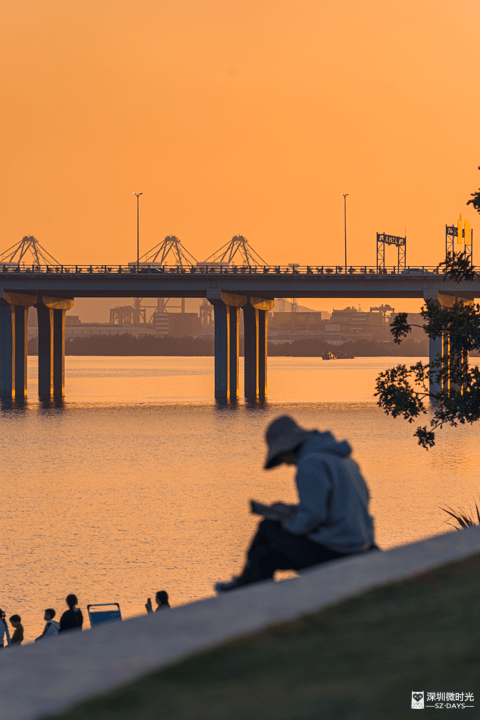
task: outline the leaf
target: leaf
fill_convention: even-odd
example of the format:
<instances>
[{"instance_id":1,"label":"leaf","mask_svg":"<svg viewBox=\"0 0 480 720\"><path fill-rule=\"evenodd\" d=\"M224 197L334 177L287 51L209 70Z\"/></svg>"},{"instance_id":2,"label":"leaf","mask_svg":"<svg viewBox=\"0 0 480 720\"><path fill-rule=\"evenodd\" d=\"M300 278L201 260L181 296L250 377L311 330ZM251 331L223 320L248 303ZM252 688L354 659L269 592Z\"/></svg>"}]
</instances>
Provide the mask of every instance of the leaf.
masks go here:
<instances>
[{"instance_id":1,"label":"leaf","mask_svg":"<svg viewBox=\"0 0 480 720\"><path fill-rule=\"evenodd\" d=\"M448 514L457 522L460 527L457 527L457 529L463 529L477 525L472 516L462 509L456 510L449 508L439 508ZM478 523L480 526L480 512L476 502L475 506L477 513Z\"/></svg>"},{"instance_id":2,"label":"leaf","mask_svg":"<svg viewBox=\"0 0 480 720\"><path fill-rule=\"evenodd\" d=\"M459 424L473 423L480 419L480 370L476 367L468 368L468 355L471 351L480 350L480 304L468 303L459 300L451 307L442 307L438 302L427 300L421 311L424 331L430 339L440 341L443 355L432 359L428 364L419 362L409 368L405 365L398 365L379 374L376 380L375 393L378 406L394 418L401 417L411 423L421 414L426 413L425 403L430 399L433 411L429 426L417 427L414 434L420 446L428 450L435 445L435 433L445 425L455 427ZM444 280L471 281L476 277L476 269L467 253L449 252L439 268L444 268ZM396 345L400 343L411 331L407 313L399 313L389 326ZM480 213L480 189L467 204L472 204ZM456 516L457 522L469 523L469 516ZM480 523L480 511L477 506L477 515ZM436 387L435 392L431 392L430 387Z\"/></svg>"},{"instance_id":3,"label":"leaf","mask_svg":"<svg viewBox=\"0 0 480 720\"><path fill-rule=\"evenodd\" d=\"M423 427L418 427L414 435L414 436L418 438L418 444L423 447L427 450L435 445L435 435L433 431L430 430L429 431L426 426Z\"/></svg>"},{"instance_id":4,"label":"leaf","mask_svg":"<svg viewBox=\"0 0 480 720\"><path fill-rule=\"evenodd\" d=\"M477 212L480 212L480 190L476 191L478 192L472 193L471 194L471 199L466 203L467 205L471 204ZM480 170L480 166L478 169Z\"/></svg>"},{"instance_id":5,"label":"leaf","mask_svg":"<svg viewBox=\"0 0 480 720\"><path fill-rule=\"evenodd\" d=\"M411 326L407 323L408 314L404 312L400 313L399 312L390 325L390 330L396 344L400 344L402 339L406 337L411 331Z\"/></svg>"},{"instance_id":6,"label":"leaf","mask_svg":"<svg viewBox=\"0 0 480 720\"><path fill-rule=\"evenodd\" d=\"M467 280L471 281L475 278L476 270L472 264L470 258L470 254L465 251L461 253L448 252L444 261L439 264L438 268L445 267L444 272L445 276L444 281L451 279L456 281L458 283L463 280Z\"/></svg>"}]
</instances>

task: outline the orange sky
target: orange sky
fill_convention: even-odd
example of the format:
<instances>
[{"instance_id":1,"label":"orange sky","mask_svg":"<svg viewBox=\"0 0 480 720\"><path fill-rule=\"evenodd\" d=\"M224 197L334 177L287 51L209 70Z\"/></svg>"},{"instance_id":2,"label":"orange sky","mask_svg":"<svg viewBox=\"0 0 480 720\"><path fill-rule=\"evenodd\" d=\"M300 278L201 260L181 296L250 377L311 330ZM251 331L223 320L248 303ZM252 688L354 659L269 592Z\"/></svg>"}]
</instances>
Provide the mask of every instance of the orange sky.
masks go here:
<instances>
[{"instance_id":1,"label":"orange sky","mask_svg":"<svg viewBox=\"0 0 480 720\"><path fill-rule=\"evenodd\" d=\"M478 60L479 0L107 0L19 0L3 5L0 41L3 82L2 97L1 252L26 234L33 234L62 263L126 263L136 254L135 190L141 192L141 245L143 253L168 234L176 234L200 261L237 234L242 233L269 263L333 264L343 262L343 192L348 192L348 261L353 264L375 264L375 232L406 234L408 264L435 264L442 259L445 223L453 224L461 211L472 223L480 243L480 223L466 200L480 185Z\"/></svg>"}]
</instances>

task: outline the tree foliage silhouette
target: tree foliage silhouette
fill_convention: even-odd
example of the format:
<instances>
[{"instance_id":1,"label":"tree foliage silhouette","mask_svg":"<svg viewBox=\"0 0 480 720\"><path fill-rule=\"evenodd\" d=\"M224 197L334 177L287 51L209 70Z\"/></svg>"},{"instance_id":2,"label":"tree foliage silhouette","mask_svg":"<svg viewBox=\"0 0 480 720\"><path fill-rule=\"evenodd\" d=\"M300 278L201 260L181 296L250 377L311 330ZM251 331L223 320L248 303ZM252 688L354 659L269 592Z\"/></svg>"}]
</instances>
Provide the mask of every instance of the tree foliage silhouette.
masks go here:
<instances>
[{"instance_id":1,"label":"tree foliage silhouette","mask_svg":"<svg viewBox=\"0 0 480 720\"><path fill-rule=\"evenodd\" d=\"M480 213L480 189L475 192L471 194L471 198L467 203L467 205L472 204L476 211ZM478 168L480 171L480 166Z\"/></svg>"},{"instance_id":2,"label":"tree foliage silhouette","mask_svg":"<svg viewBox=\"0 0 480 720\"><path fill-rule=\"evenodd\" d=\"M383 372L377 377L375 395L379 406L392 417L402 417L411 424L431 409L430 425L418 426L414 434L418 440L418 444L428 450L435 445L435 432L446 425L471 424L480 419L480 369L468 366L468 353L480 349L480 305L457 300L452 307L443 307L431 300L427 300L421 311L423 322L422 328L430 339L448 338L443 357L438 357L431 363L418 362L410 366L400 364ZM457 282L474 280L477 274L469 256L465 253L448 253L444 262L440 263L439 270L443 268L444 280L453 280ZM409 324L407 313L399 313L390 325L394 343L400 344L410 333L413 325ZM471 204L480 213L480 189L472 197L467 204ZM430 391L431 383L436 390Z\"/></svg>"}]
</instances>

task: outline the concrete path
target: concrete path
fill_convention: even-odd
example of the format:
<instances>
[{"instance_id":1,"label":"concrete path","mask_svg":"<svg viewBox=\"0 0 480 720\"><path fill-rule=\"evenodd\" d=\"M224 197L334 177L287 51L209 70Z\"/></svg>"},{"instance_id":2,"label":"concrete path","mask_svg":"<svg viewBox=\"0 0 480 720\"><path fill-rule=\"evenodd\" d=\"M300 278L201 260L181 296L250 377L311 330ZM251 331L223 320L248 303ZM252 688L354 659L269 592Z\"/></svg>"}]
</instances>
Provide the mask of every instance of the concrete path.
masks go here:
<instances>
[{"instance_id":1,"label":"concrete path","mask_svg":"<svg viewBox=\"0 0 480 720\"><path fill-rule=\"evenodd\" d=\"M0 651L0 720L38 720L48 714L59 711L82 699L100 693L140 676L149 671L176 661L190 654L257 630L270 624L295 618L376 586L406 578L446 563L480 553L480 527L451 533L381 553L370 553L364 556L340 560L304 573L298 578L277 583L267 582L163 612L99 627L93 630L76 634L67 634L35 644Z\"/></svg>"}]
</instances>

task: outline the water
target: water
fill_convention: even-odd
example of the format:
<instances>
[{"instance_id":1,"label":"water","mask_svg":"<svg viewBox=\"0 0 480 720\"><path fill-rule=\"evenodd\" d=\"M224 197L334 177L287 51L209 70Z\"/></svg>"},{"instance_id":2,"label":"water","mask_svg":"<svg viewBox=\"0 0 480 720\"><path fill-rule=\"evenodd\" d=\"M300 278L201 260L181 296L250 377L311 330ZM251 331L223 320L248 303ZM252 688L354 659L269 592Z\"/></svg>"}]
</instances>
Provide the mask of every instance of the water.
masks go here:
<instances>
[{"instance_id":1,"label":"water","mask_svg":"<svg viewBox=\"0 0 480 720\"><path fill-rule=\"evenodd\" d=\"M339 439L348 438L371 490L378 543L385 548L414 541L450 529L440 506L469 505L478 495L479 427L463 427L441 431L435 448L428 452L418 447L412 435L415 427L383 415L372 396L376 374L399 359L381 358L329 361L313 358L271 358L269 362L269 402L263 406L217 407L213 400L213 358L67 357L67 399L63 409L43 409L36 399L36 366L30 358L29 401L27 408L0 412L1 484L0 608L23 617L28 641L42 632L44 608L53 606L61 614L66 594L76 592L84 609L88 603L119 601L124 618L144 612L144 602L159 589L168 589L173 606L211 595L213 583L238 571L257 520L248 513L248 499L296 501L292 468L283 467L266 472L261 469L265 453L263 434L269 421L283 412L291 413L303 426L332 430Z\"/></svg>"}]
</instances>

